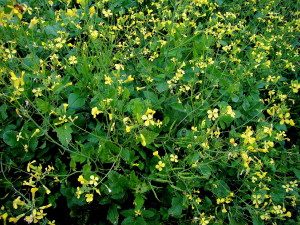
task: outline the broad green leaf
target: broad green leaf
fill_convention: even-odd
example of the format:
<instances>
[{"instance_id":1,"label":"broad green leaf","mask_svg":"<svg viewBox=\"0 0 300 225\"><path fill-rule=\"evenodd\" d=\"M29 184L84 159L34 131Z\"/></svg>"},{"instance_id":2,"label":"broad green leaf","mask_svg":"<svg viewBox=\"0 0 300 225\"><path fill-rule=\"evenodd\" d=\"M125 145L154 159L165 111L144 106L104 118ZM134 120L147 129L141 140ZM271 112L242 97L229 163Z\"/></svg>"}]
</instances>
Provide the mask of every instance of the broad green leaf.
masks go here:
<instances>
[{"instance_id":1,"label":"broad green leaf","mask_svg":"<svg viewBox=\"0 0 300 225\"><path fill-rule=\"evenodd\" d=\"M73 93L71 93L68 98L68 104L71 109L77 109L83 106L84 106L85 102L85 99L81 97L77 94Z\"/></svg>"},{"instance_id":2,"label":"broad green leaf","mask_svg":"<svg viewBox=\"0 0 300 225\"><path fill-rule=\"evenodd\" d=\"M130 217L126 217L122 222L121 225L131 225L135 224L134 218L132 216L128 216Z\"/></svg>"},{"instance_id":3,"label":"broad green leaf","mask_svg":"<svg viewBox=\"0 0 300 225\"><path fill-rule=\"evenodd\" d=\"M186 108L184 107L182 103L174 102L170 104L171 107L176 110L180 112L186 112Z\"/></svg>"},{"instance_id":4,"label":"broad green leaf","mask_svg":"<svg viewBox=\"0 0 300 225\"><path fill-rule=\"evenodd\" d=\"M18 144L17 139L17 132L15 131L6 131L3 135L3 141L8 145L12 147L14 147Z\"/></svg>"},{"instance_id":5,"label":"broad green leaf","mask_svg":"<svg viewBox=\"0 0 300 225\"><path fill-rule=\"evenodd\" d=\"M91 168L90 164L85 164L83 167L82 171L84 176L89 176L91 172Z\"/></svg>"},{"instance_id":6,"label":"broad green leaf","mask_svg":"<svg viewBox=\"0 0 300 225\"><path fill-rule=\"evenodd\" d=\"M156 85L156 88L159 93L160 91L160 93L165 91L169 89L168 84L164 81L165 82L161 82Z\"/></svg>"},{"instance_id":7,"label":"broad green leaf","mask_svg":"<svg viewBox=\"0 0 300 225\"><path fill-rule=\"evenodd\" d=\"M126 148L125 148L121 151L120 155L123 160L129 164L131 164L134 159L134 151L132 150L130 150Z\"/></svg>"},{"instance_id":8,"label":"broad green leaf","mask_svg":"<svg viewBox=\"0 0 300 225\"><path fill-rule=\"evenodd\" d=\"M140 132L141 140L141 142L143 146L146 146L152 143L158 135L158 133L155 133L155 132L144 129Z\"/></svg>"},{"instance_id":9,"label":"broad green leaf","mask_svg":"<svg viewBox=\"0 0 300 225\"><path fill-rule=\"evenodd\" d=\"M79 153L74 153L76 152L72 153L71 153L70 157L71 156L70 166L72 170L76 170L76 163L83 163L85 162L87 158L81 154Z\"/></svg>"},{"instance_id":10,"label":"broad green leaf","mask_svg":"<svg viewBox=\"0 0 300 225\"><path fill-rule=\"evenodd\" d=\"M172 200L172 205L170 209L168 210L168 214L171 216L175 217L179 217L182 213L183 207L183 198L179 196L177 197L173 197Z\"/></svg>"},{"instance_id":11,"label":"broad green leaf","mask_svg":"<svg viewBox=\"0 0 300 225\"><path fill-rule=\"evenodd\" d=\"M72 130L69 124L65 124L60 127L56 128L55 130L57 134L58 138L62 145L67 146L70 142L72 138L72 135L71 135L73 131Z\"/></svg>"},{"instance_id":12,"label":"broad green leaf","mask_svg":"<svg viewBox=\"0 0 300 225\"><path fill-rule=\"evenodd\" d=\"M299 170L295 168L294 167L293 171L295 174L298 180L299 178L300 180L300 170Z\"/></svg>"},{"instance_id":13,"label":"broad green leaf","mask_svg":"<svg viewBox=\"0 0 300 225\"><path fill-rule=\"evenodd\" d=\"M137 218L131 216L126 218L122 221L121 225L147 225L146 221L141 217L137 217Z\"/></svg>"},{"instance_id":14,"label":"broad green leaf","mask_svg":"<svg viewBox=\"0 0 300 225\"><path fill-rule=\"evenodd\" d=\"M141 115L142 116L144 109L144 104L140 98L136 98L134 99L133 99L128 103L127 108L130 111L136 116L136 118L140 119Z\"/></svg>"},{"instance_id":15,"label":"broad green leaf","mask_svg":"<svg viewBox=\"0 0 300 225\"><path fill-rule=\"evenodd\" d=\"M155 216L156 214L155 210L153 209L149 210L144 210L142 214L145 218L150 218Z\"/></svg>"},{"instance_id":16,"label":"broad green leaf","mask_svg":"<svg viewBox=\"0 0 300 225\"><path fill-rule=\"evenodd\" d=\"M212 171L210 166L206 164L200 164L198 167L199 170L202 175L206 177L204 178L208 178L207 179L211 176Z\"/></svg>"},{"instance_id":17,"label":"broad green leaf","mask_svg":"<svg viewBox=\"0 0 300 225\"><path fill-rule=\"evenodd\" d=\"M153 104L158 103L158 97L154 92L148 91L144 91L143 93L146 99L150 100Z\"/></svg>"},{"instance_id":18,"label":"broad green leaf","mask_svg":"<svg viewBox=\"0 0 300 225\"><path fill-rule=\"evenodd\" d=\"M230 190L228 186L225 181L221 180L217 180L214 184L211 190L216 196L220 197L224 197L228 196L228 195L230 192Z\"/></svg>"},{"instance_id":19,"label":"broad green leaf","mask_svg":"<svg viewBox=\"0 0 300 225\"><path fill-rule=\"evenodd\" d=\"M118 208L117 210L117 206L118 205L114 204L110 206L108 211L107 218L112 224L118 224L119 217Z\"/></svg>"},{"instance_id":20,"label":"broad green leaf","mask_svg":"<svg viewBox=\"0 0 300 225\"><path fill-rule=\"evenodd\" d=\"M46 113L50 111L51 107L50 103L41 99L36 99L36 103L37 107L39 110L40 111L43 113Z\"/></svg>"},{"instance_id":21,"label":"broad green leaf","mask_svg":"<svg viewBox=\"0 0 300 225\"><path fill-rule=\"evenodd\" d=\"M134 204L135 202L135 207L138 211L139 210L143 207L144 203L145 199L144 201L144 196L140 194L137 194L135 197Z\"/></svg>"}]
</instances>

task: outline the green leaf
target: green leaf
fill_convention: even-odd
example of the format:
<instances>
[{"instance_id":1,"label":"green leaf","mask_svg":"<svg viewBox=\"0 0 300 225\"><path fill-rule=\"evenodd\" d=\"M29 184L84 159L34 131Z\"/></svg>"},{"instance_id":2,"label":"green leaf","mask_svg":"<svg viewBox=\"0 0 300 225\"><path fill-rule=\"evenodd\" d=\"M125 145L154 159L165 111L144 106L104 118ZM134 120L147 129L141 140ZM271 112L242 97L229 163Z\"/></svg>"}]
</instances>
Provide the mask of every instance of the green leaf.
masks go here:
<instances>
[{"instance_id":1,"label":"green leaf","mask_svg":"<svg viewBox=\"0 0 300 225\"><path fill-rule=\"evenodd\" d=\"M0 118L1 120L5 120L8 116L6 111L7 109L7 105L6 104L2 104L0 107Z\"/></svg>"},{"instance_id":2,"label":"green leaf","mask_svg":"<svg viewBox=\"0 0 300 225\"><path fill-rule=\"evenodd\" d=\"M51 107L50 103L41 99L36 99L36 103L37 107L39 110L40 111L43 113L46 113L50 111Z\"/></svg>"},{"instance_id":3,"label":"green leaf","mask_svg":"<svg viewBox=\"0 0 300 225\"><path fill-rule=\"evenodd\" d=\"M89 176L91 172L91 166L89 164L85 164L83 167L83 170L82 171L84 176Z\"/></svg>"},{"instance_id":4,"label":"green leaf","mask_svg":"<svg viewBox=\"0 0 300 225\"><path fill-rule=\"evenodd\" d=\"M131 216L126 218L122 221L121 225L147 225L146 221L141 217L139 217L135 218Z\"/></svg>"},{"instance_id":5,"label":"green leaf","mask_svg":"<svg viewBox=\"0 0 300 225\"><path fill-rule=\"evenodd\" d=\"M296 179L300 179L300 170L299 170L295 168L294 167L293 172L294 172L296 177L298 178Z\"/></svg>"},{"instance_id":6,"label":"green leaf","mask_svg":"<svg viewBox=\"0 0 300 225\"><path fill-rule=\"evenodd\" d=\"M134 99L133 99L129 102L127 106L127 110L131 111L136 117L137 118L139 119L143 113L144 109L144 104L140 98L136 98Z\"/></svg>"},{"instance_id":7,"label":"green leaf","mask_svg":"<svg viewBox=\"0 0 300 225\"><path fill-rule=\"evenodd\" d=\"M228 185L224 182L226 181L221 180L217 180L214 184L211 190L216 196L220 197L224 197L228 196L229 192L230 194L230 189Z\"/></svg>"},{"instance_id":8,"label":"green leaf","mask_svg":"<svg viewBox=\"0 0 300 225\"><path fill-rule=\"evenodd\" d=\"M273 190L270 195L271 195L272 199L274 203L279 203L283 201L284 201L285 196L285 192L282 188L278 188L278 189Z\"/></svg>"},{"instance_id":9,"label":"green leaf","mask_svg":"<svg viewBox=\"0 0 300 225\"><path fill-rule=\"evenodd\" d=\"M179 196L177 197L173 197L172 200L172 207L168 210L168 214L171 216L175 217L179 217L182 213L183 207L183 198Z\"/></svg>"},{"instance_id":10,"label":"green leaf","mask_svg":"<svg viewBox=\"0 0 300 225\"><path fill-rule=\"evenodd\" d=\"M143 146L146 146L152 143L158 135L158 133L155 133L155 132L144 129L140 132L140 134L142 139L141 142Z\"/></svg>"},{"instance_id":11,"label":"green leaf","mask_svg":"<svg viewBox=\"0 0 300 225\"><path fill-rule=\"evenodd\" d=\"M169 89L168 84L165 82L161 82L157 84L156 87L157 91L160 92L160 93L165 91Z\"/></svg>"},{"instance_id":12,"label":"green leaf","mask_svg":"<svg viewBox=\"0 0 300 225\"><path fill-rule=\"evenodd\" d=\"M116 199L121 199L123 198L125 194L125 190L127 189L128 185L128 179L124 176L114 171L111 171L108 176L108 182L107 186L111 189L111 198Z\"/></svg>"},{"instance_id":13,"label":"green leaf","mask_svg":"<svg viewBox=\"0 0 300 225\"><path fill-rule=\"evenodd\" d=\"M131 150L125 148L121 151L120 155L123 160L129 164L131 164L133 162L134 158L134 151L129 151Z\"/></svg>"},{"instance_id":14,"label":"green leaf","mask_svg":"<svg viewBox=\"0 0 300 225\"><path fill-rule=\"evenodd\" d=\"M235 103L239 101L239 97L237 95L233 95L231 98L234 103L235 101Z\"/></svg>"},{"instance_id":15,"label":"green leaf","mask_svg":"<svg viewBox=\"0 0 300 225\"><path fill-rule=\"evenodd\" d=\"M14 147L18 144L17 141L17 132L15 131L6 131L3 135L3 141L8 145L12 147Z\"/></svg>"},{"instance_id":16,"label":"green leaf","mask_svg":"<svg viewBox=\"0 0 300 225\"><path fill-rule=\"evenodd\" d=\"M170 104L171 107L176 110L180 112L186 112L186 108L184 107L182 103L174 102Z\"/></svg>"},{"instance_id":17,"label":"green leaf","mask_svg":"<svg viewBox=\"0 0 300 225\"><path fill-rule=\"evenodd\" d=\"M68 104L71 109L77 109L82 107L82 105L83 107L85 103L85 99L80 97L78 94L72 93L71 93L68 98Z\"/></svg>"},{"instance_id":18,"label":"green leaf","mask_svg":"<svg viewBox=\"0 0 300 225\"><path fill-rule=\"evenodd\" d=\"M204 164L200 164L198 167L198 168L203 176L208 179L211 175L212 171L209 165Z\"/></svg>"},{"instance_id":19,"label":"green leaf","mask_svg":"<svg viewBox=\"0 0 300 225\"><path fill-rule=\"evenodd\" d=\"M72 130L69 124L66 124L60 127L55 129L55 130L57 134L58 138L62 145L67 146L70 142L72 138L71 133L72 135Z\"/></svg>"},{"instance_id":20,"label":"green leaf","mask_svg":"<svg viewBox=\"0 0 300 225\"><path fill-rule=\"evenodd\" d=\"M147 225L146 221L141 217L137 217L135 223L133 224L138 225Z\"/></svg>"},{"instance_id":21,"label":"green leaf","mask_svg":"<svg viewBox=\"0 0 300 225\"><path fill-rule=\"evenodd\" d=\"M117 206L118 205L114 204L112 205L111 205L108 211L107 218L112 224L118 224L119 217L118 208L117 210Z\"/></svg>"},{"instance_id":22,"label":"green leaf","mask_svg":"<svg viewBox=\"0 0 300 225\"><path fill-rule=\"evenodd\" d=\"M158 97L154 92L148 91L144 91L143 93L146 99L148 99L154 104L158 103Z\"/></svg>"},{"instance_id":23,"label":"green leaf","mask_svg":"<svg viewBox=\"0 0 300 225\"><path fill-rule=\"evenodd\" d=\"M155 216L156 215L155 210L144 210L142 214L145 218L150 218Z\"/></svg>"},{"instance_id":24,"label":"green leaf","mask_svg":"<svg viewBox=\"0 0 300 225\"><path fill-rule=\"evenodd\" d=\"M76 170L76 163L83 163L85 162L87 158L79 153L73 152L75 153L71 153L70 157L71 156L70 166L72 170Z\"/></svg>"},{"instance_id":25,"label":"green leaf","mask_svg":"<svg viewBox=\"0 0 300 225\"><path fill-rule=\"evenodd\" d=\"M138 194L135 196L135 200L134 201L136 210L139 210L143 207L144 203L144 196L140 194Z\"/></svg>"},{"instance_id":26,"label":"green leaf","mask_svg":"<svg viewBox=\"0 0 300 225\"><path fill-rule=\"evenodd\" d=\"M118 146L111 142L107 141L99 146L99 156L100 160L104 163L107 163L114 162L116 156L119 155L121 150L120 149Z\"/></svg>"},{"instance_id":27,"label":"green leaf","mask_svg":"<svg viewBox=\"0 0 300 225\"><path fill-rule=\"evenodd\" d=\"M257 213L257 211L249 210L251 214L252 218L252 224L255 225L264 225L264 223L261 219Z\"/></svg>"},{"instance_id":28,"label":"green leaf","mask_svg":"<svg viewBox=\"0 0 300 225\"><path fill-rule=\"evenodd\" d=\"M133 225L134 223L134 218L131 216L130 216L126 218L122 221L121 225Z\"/></svg>"}]
</instances>

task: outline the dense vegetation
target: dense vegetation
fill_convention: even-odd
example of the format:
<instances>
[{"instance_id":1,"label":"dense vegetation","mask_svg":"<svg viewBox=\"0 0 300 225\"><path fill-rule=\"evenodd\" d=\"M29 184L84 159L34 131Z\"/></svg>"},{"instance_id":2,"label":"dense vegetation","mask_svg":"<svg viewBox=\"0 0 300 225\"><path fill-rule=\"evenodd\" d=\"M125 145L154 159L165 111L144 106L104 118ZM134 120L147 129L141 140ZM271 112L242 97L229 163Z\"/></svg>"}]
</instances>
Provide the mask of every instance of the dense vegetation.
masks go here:
<instances>
[{"instance_id":1,"label":"dense vegetation","mask_svg":"<svg viewBox=\"0 0 300 225\"><path fill-rule=\"evenodd\" d=\"M299 223L299 195L300 163L299 156L300 134L300 119L299 34L300 30L299 1L295 0L127 0L47 0L0 0L0 221L6 224L71 224L90 225L111 224L134 225L155 224L245 225L281 224L290 225Z\"/></svg>"}]
</instances>

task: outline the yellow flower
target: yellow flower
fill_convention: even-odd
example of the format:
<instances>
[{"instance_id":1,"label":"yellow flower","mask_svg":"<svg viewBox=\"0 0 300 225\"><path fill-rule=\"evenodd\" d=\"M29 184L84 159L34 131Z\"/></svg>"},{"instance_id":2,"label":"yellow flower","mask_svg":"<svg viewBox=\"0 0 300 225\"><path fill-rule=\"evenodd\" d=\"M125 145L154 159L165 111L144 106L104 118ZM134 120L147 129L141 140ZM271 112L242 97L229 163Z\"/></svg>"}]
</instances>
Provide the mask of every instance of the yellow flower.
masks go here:
<instances>
[{"instance_id":1,"label":"yellow flower","mask_svg":"<svg viewBox=\"0 0 300 225\"><path fill-rule=\"evenodd\" d=\"M32 92L35 96L36 97L42 96L42 92L41 88L36 88L38 89L32 89Z\"/></svg>"},{"instance_id":2,"label":"yellow flower","mask_svg":"<svg viewBox=\"0 0 300 225\"><path fill-rule=\"evenodd\" d=\"M200 204L202 201L198 196L195 201L196 201L197 204Z\"/></svg>"},{"instance_id":3,"label":"yellow flower","mask_svg":"<svg viewBox=\"0 0 300 225\"><path fill-rule=\"evenodd\" d=\"M166 164L161 161L159 161L157 165L155 167L157 170L162 171L162 169L166 166L164 165Z\"/></svg>"},{"instance_id":4,"label":"yellow flower","mask_svg":"<svg viewBox=\"0 0 300 225\"><path fill-rule=\"evenodd\" d=\"M210 220L209 222L209 219L207 219L204 217L202 217L200 221L200 223L201 225L205 225L209 224Z\"/></svg>"},{"instance_id":5,"label":"yellow flower","mask_svg":"<svg viewBox=\"0 0 300 225\"><path fill-rule=\"evenodd\" d=\"M268 127L264 126L263 128L263 132L269 135L270 137L272 135L273 127L274 126Z\"/></svg>"},{"instance_id":6,"label":"yellow flower","mask_svg":"<svg viewBox=\"0 0 300 225\"><path fill-rule=\"evenodd\" d=\"M71 9L67 9L66 15L69 17L76 17L77 13L77 9L75 8Z\"/></svg>"},{"instance_id":7,"label":"yellow flower","mask_svg":"<svg viewBox=\"0 0 300 225\"><path fill-rule=\"evenodd\" d=\"M171 154L170 157L170 161L174 162L178 162L178 156L173 154Z\"/></svg>"},{"instance_id":8,"label":"yellow flower","mask_svg":"<svg viewBox=\"0 0 300 225\"><path fill-rule=\"evenodd\" d=\"M36 25L39 21L35 16L34 18L32 18L28 27L30 29Z\"/></svg>"},{"instance_id":9,"label":"yellow flower","mask_svg":"<svg viewBox=\"0 0 300 225\"><path fill-rule=\"evenodd\" d=\"M86 181L82 175L81 174L78 178L78 182L80 182L82 184L86 184L87 183L87 179Z\"/></svg>"},{"instance_id":10,"label":"yellow flower","mask_svg":"<svg viewBox=\"0 0 300 225\"><path fill-rule=\"evenodd\" d=\"M73 65L78 63L76 56L70 56L69 58L69 62L72 66Z\"/></svg>"},{"instance_id":11,"label":"yellow flower","mask_svg":"<svg viewBox=\"0 0 300 225\"><path fill-rule=\"evenodd\" d=\"M24 78L25 72L23 71L21 72L21 76L19 77L17 77L15 73L12 70L10 73L11 77L11 81L16 90L20 89L20 87L24 86Z\"/></svg>"},{"instance_id":12,"label":"yellow flower","mask_svg":"<svg viewBox=\"0 0 300 225\"><path fill-rule=\"evenodd\" d=\"M145 114L141 116L143 117L140 117L144 120L144 124L145 126L154 125L155 123L153 119L153 116L155 112L154 110L148 108Z\"/></svg>"},{"instance_id":13,"label":"yellow flower","mask_svg":"<svg viewBox=\"0 0 300 225\"><path fill-rule=\"evenodd\" d=\"M144 146L146 146L146 140L143 134L140 134L141 140L141 144Z\"/></svg>"},{"instance_id":14,"label":"yellow flower","mask_svg":"<svg viewBox=\"0 0 300 225\"><path fill-rule=\"evenodd\" d=\"M103 112L96 107L93 107L91 113L93 116L93 118L96 118L97 115Z\"/></svg>"},{"instance_id":15,"label":"yellow flower","mask_svg":"<svg viewBox=\"0 0 300 225\"><path fill-rule=\"evenodd\" d=\"M87 0L77 0L76 2L84 7L88 2Z\"/></svg>"},{"instance_id":16,"label":"yellow flower","mask_svg":"<svg viewBox=\"0 0 300 225\"><path fill-rule=\"evenodd\" d=\"M258 208L259 207L259 203L260 204L263 202L259 199L261 199L261 195L259 194L257 195L252 195L253 200L252 201L255 206L255 208Z\"/></svg>"},{"instance_id":17,"label":"yellow flower","mask_svg":"<svg viewBox=\"0 0 300 225\"><path fill-rule=\"evenodd\" d=\"M118 70L124 70L124 65L120 64L115 64L115 69Z\"/></svg>"},{"instance_id":18,"label":"yellow flower","mask_svg":"<svg viewBox=\"0 0 300 225\"><path fill-rule=\"evenodd\" d=\"M208 141L206 140L205 142L201 143L201 146L205 149L209 149L210 147Z\"/></svg>"},{"instance_id":19,"label":"yellow flower","mask_svg":"<svg viewBox=\"0 0 300 225\"><path fill-rule=\"evenodd\" d=\"M234 139L235 138L230 138L229 143L230 141L230 144L234 145L232 146L237 146L237 144Z\"/></svg>"},{"instance_id":20,"label":"yellow flower","mask_svg":"<svg viewBox=\"0 0 300 225\"><path fill-rule=\"evenodd\" d=\"M19 207L17 206L21 206L25 205L25 202L21 200L20 201L20 196L18 196L15 200L14 198L13 204L13 208L16 209Z\"/></svg>"},{"instance_id":21,"label":"yellow flower","mask_svg":"<svg viewBox=\"0 0 300 225\"><path fill-rule=\"evenodd\" d=\"M87 202L89 203L93 201L93 195L94 194L90 193L85 195L86 199L86 203Z\"/></svg>"},{"instance_id":22,"label":"yellow flower","mask_svg":"<svg viewBox=\"0 0 300 225\"><path fill-rule=\"evenodd\" d=\"M235 112L233 111L231 106L227 106L226 109L226 114L230 115L232 118L235 118Z\"/></svg>"},{"instance_id":23,"label":"yellow flower","mask_svg":"<svg viewBox=\"0 0 300 225\"><path fill-rule=\"evenodd\" d=\"M251 126L247 126L246 131L242 134L241 135L242 138L244 138L244 144L251 144L255 143L256 139L257 138L252 137L252 136L254 133Z\"/></svg>"},{"instance_id":24,"label":"yellow flower","mask_svg":"<svg viewBox=\"0 0 300 225\"><path fill-rule=\"evenodd\" d=\"M293 80L291 83L290 89L291 88L293 92L294 93L298 93L298 92L300 88L300 83L298 83L298 80Z\"/></svg>"},{"instance_id":25,"label":"yellow flower","mask_svg":"<svg viewBox=\"0 0 300 225\"><path fill-rule=\"evenodd\" d=\"M5 225L5 223L8 216L8 213L4 213L4 214L1 215L0 213L0 219L3 219Z\"/></svg>"},{"instance_id":26,"label":"yellow flower","mask_svg":"<svg viewBox=\"0 0 300 225\"><path fill-rule=\"evenodd\" d=\"M45 188L46 194L50 194L51 192L49 188L47 188L44 184L43 186L44 190Z\"/></svg>"},{"instance_id":27,"label":"yellow flower","mask_svg":"<svg viewBox=\"0 0 300 225\"><path fill-rule=\"evenodd\" d=\"M225 202L225 198L217 198L217 204L221 204Z\"/></svg>"},{"instance_id":28,"label":"yellow flower","mask_svg":"<svg viewBox=\"0 0 300 225\"><path fill-rule=\"evenodd\" d=\"M92 39L95 40L98 36L99 32L96 30L92 30L90 33Z\"/></svg>"},{"instance_id":29,"label":"yellow flower","mask_svg":"<svg viewBox=\"0 0 300 225\"><path fill-rule=\"evenodd\" d=\"M197 127L192 126L191 129L192 131L196 132L197 131Z\"/></svg>"},{"instance_id":30,"label":"yellow flower","mask_svg":"<svg viewBox=\"0 0 300 225\"><path fill-rule=\"evenodd\" d=\"M105 84L110 85L114 82L113 81L112 78L106 75L105 76Z\"/></svg>"},{"instance_id":31,"label":"yellow flower","mask_svg":"<svg viewBox=\"0 0 300 225\"><path fill-rule=\"evenodd\" d=\"M159 153L158 151L154 151L153 154L153 156L160 158Z\"/></svg>"},{"instance_id":32,"label":"yellow flower","mask_svg":"<svg viewBox=\"0 0 300 225\"><path fill-rule=\"evenodd\" d=\"M133 126L130 126L126 125L125 130L128 134L131 130Z\"/></svg>"},{"instance_id":33,"label":"yellow flower","mask_svg":"<svg viewBox=\"0 0 300 225\"><path fill-rule=\"evenodd\" d=\"M224 204L223 203L222 213L226 213L227 211L227 209L226 209Z\"/></svg>"},{"instance_id":34,"label":"yellow flower","mask_svg":"<svg viewBox=\"0 0 300 225\"><path fill-rule=\"evenodd\" d=\"M266 213L262 215L259 217L263 220L269 220L271 218L269 214L270 213Z\"/></svg>"},{"instance_id":35,"label":"yellow flower","mask_svg":"<svg viewBox=\"0 0 300 225\"><path fill-rule=\"evenodd\" d=\"M17 223L20 219L21 218L26 214L23 213L21 214L16 217L11 217L9 218L9 222L13 223Z\"/></svg>"},{"instance_id":36,"label":"yellow flower","mask_svg":"<svg viewBox=\"0 0 300 225\"><path fill-rule=\"evenodd\" d=\"M92 175L91 174L89 184L96 186L98 185L98 183L99 177Z\"/></svg>"},{"instance_id":37,"label":"yellow flower","mask_svg":"<svg viewBox=\"0 0 300 225\"><path fill-rule=\"evenodd\" d=\"M102 12L105 18L106 16L107 18L113 15L110 9L107 10L103 9Z\"/></svg>"},{"instance_id":38,"label":"yellow flower","mask_svg":"<svg viewBox=\"0 0 300 225\"><path fill-rule=\"evenodd\" d=\"M149 108L148 108L146 112L146 115L150 115L148 114L152 115L155 114L156 111Z\"/></svg>"},{"instance_id":39,"label":"yellow flower","mask_svg":"<svg viewBox=\"0 0 300 225\"><path fill-rule=\"evenodd\" d=\"M218 119L218 112L219 110L215 108L216 109L210 110L207 111L208 117L209 119L214 121L217 117Z\"/></svg>"},{"instance_id":40,"label":"yellow flower","mask_svg":"<svg viewBox=\"0 0 300 225\"><path fill-rule=\"evenodd\" d=\"M135 211L135 216L140 216L141 215L141 211L139 210L135 210L134 213Z\"/></svg>"},{"instance_id":41,"label":"yellow flower","mask_svg":"<svg viewBox=\"0 0 300 225\"><path fill-rule=\"evenodd\" d=\"M76 194L78 199L79 199L82 193L83 193L80 187L77 187Z\"/></svg>"},{"instance_id":42,"label":"yellow flower","mask_svg":"<svg viewBox=\"0 0 300 225\"><path fill-rule=\"evenodd\" d=\"M134 81L134 77L133 79L132 75L129 75L125 81L124 80L125 83L129 82Z\"/></svg>"},{"instance_id":43,"label":"yellow flower","mask_svg":"<svg viewBox=\"0 0 300 225\"><path fill-rule=\"evenodd\" d=\"M94 6L91 6L89 9L89 14L91 18L95 13L96 11Z\"/></svg>"},{"instance_id":44,"label":"yellow flower","mask_svg":"<svg viewBox=\"0 0 300 225\"><path fill-rule=\"evenodd\" d=\"M47 221L49 222L46 224L51 225L55 225L55 220L51 221Z\"/></svg>"},{"instance_id":45,"label":"yellow flower","mask_svg":"<svg viewBox=\"0 0 300 225\"><path fill-rule=\"evenodd\" d=\"M31 187L32 199L36 198L35 197L35 194L38 190L38 188L34 187L32 189Z\"/></svg>"},{"instance_id":46,"label":"yellow flower","mask_svg":"<svg viewBox=\"0 0 300 225\"><path fill-rule=\"evenodd\" d=\"M288 211L285 215L285 216L290 218L292 215L290 211Z\"/></svg>"},{"instance_id":47,"label":"yellow flower","mask_svg":"<svg viewBox=\"0 0 300 225\"><path fill-rule=\"evenodd\" d=\"M286 189L284 190L287 192L293 191L293 190L290 186L289 184L285 184L287 185L283 185L281 186Z\"/></svg>"}]
</instances>

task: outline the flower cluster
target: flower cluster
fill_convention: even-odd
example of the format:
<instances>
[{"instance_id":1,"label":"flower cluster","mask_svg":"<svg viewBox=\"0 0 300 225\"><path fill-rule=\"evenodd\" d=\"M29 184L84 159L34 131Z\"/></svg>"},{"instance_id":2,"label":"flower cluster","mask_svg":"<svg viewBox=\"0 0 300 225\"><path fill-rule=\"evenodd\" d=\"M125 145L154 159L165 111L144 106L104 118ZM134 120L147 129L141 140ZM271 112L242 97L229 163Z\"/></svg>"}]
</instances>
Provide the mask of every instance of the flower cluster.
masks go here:
<instances>
[{"instance_id":1,"label":"flower cluster","mask_svg":"<svg viewBox=\"0 0 300 225\"><path fill-rule=\"evenodd\" d=\"M91 175L88 180L84 178L81 174L78 178L78 183L79 181L82 186L81 187L77 187L76 194L76 195L78 199L84 194L85 199L87 203L91 203L93 201L94 197L94 192L100 195L100 191L97 187L99 184L99 177L95 175Z\"/></svg>"}]
</instances>

